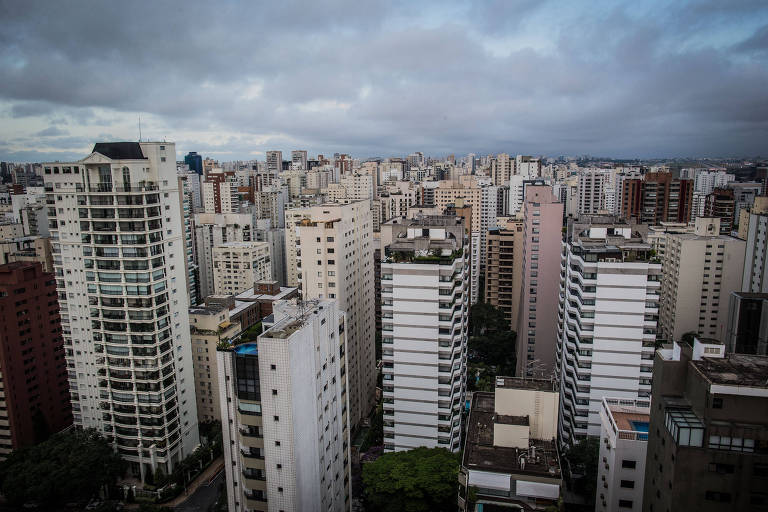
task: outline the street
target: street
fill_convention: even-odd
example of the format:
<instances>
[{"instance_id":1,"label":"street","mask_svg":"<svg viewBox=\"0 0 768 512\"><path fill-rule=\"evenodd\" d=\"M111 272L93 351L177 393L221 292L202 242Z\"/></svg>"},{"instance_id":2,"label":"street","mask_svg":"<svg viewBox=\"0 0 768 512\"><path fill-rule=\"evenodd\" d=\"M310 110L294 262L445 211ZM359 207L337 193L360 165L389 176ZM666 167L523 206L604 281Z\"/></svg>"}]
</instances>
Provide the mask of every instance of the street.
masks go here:
<instances>
[{"instance_id":1,"label":"street","mask_svg":"<svg viewBox=\"0 0 768 512\"><path fill-rule=\"evenodd\" d=\"M219 493L219 487L224 484L224 473L223 468L213 479L209 485L201 484L193 494L189 496L187 500L174 508L178 512L207 512L215 502Z\"/></svg>"}]
</instances>

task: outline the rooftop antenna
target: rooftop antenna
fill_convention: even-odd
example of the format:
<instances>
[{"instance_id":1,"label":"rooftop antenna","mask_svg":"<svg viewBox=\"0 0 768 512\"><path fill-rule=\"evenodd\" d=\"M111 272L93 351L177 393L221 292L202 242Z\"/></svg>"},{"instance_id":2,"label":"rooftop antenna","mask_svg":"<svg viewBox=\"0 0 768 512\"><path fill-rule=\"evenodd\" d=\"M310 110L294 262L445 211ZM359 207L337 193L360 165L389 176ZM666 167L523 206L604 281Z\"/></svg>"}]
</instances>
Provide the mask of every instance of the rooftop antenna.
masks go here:
<instances>
[{"instance_id":1,"label":"rooftop antenna","mask_svg":"<svg viewBox=\"0 0 768 512\"><path fill-rule=\"evenodd\" d=\"M139 142L141 142L142 135L141 132L141 119L139 114L138 118L139 136Z\"/></svg>"}]
</instances>

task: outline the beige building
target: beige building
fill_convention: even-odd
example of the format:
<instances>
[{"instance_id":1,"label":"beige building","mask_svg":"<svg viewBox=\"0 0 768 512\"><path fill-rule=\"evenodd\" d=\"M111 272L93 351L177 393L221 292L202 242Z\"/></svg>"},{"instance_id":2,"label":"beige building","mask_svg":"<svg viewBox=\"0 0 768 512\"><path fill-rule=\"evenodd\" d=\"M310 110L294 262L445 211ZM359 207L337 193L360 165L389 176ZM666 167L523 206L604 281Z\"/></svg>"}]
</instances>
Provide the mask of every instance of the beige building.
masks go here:
<instances>
[{"instance_id":1,"label":"beige building","mask_svg":"<svg viewBox=\"0 0 768 512\"><path fill-rule=\"evenodd\" d=\"M508 185L514 170L515 160L508 154L502 154L497 155L491 162L491 175L494 185L500 186L504 185Z\"/></svg>"},{"instance_id":2,"label":"beige building","mask_svg":"<svg viewBox=\"0 0 768 512\"><path fill-rule=\"evenodd\" d=\"M297 256L298 278L304 299L328 298L337 300L340 309L347 314L347 344L339 348L342 354L346 352L348 363L347 373L350 409L349 422L353 429L370 412L374 405L376 380L375 341L375 310L373 254L373 220L368 201L360 201L347 204L327 204L311 207L309 211L309 218L298 222L296 244L300 250Z\"/></svg>"},{"instance_id":3,"label":"beige building","mask_svg":"<svg viewBox=\"0 0 768 512\"><path fill-rule=\"evenodd\" d=\"M663 273L659 327L662 338L678 341L686 332L695 332L703 336L724 341L728 318L729 299L731 292L741 290L746 245L744 240L719 234L719 218L697 218L695 233L672 233L668 235L663 263Z\"/></svg>"},{"instance_id":4,"label":"beige building","mask_svg":"<svg viewBox=\"0 0 768 512\"><path fill-rule=\"evenodd\" d=\"M522 270L523 220L508 218L499 223L499 227L489 230L487 238L485 281L485 302L504 311L506 317L510 324L510 328L516 329L518 322L519 304L521 293Z\"/></svg>"},{"instance_id":5,"label":"beige building","mask_svg":"<svg viewBox=\"0 0 768 512\"><path fill-rule=\"evenodd\" d=\"M13 262L36 261L41 263L44 272L54 273L53 260L50 238L31 236L0 240L0 264L4 264Z\"/></svg>"},{"instance_id":6,"label":"beige building","mask_svg":"<svg viewBox=\"0 0 768 512\"><path fill-rule=\"evenodd\" d=\"M230 314L228 308L218 305L211 305L203 307L190 307L189 313L196 400L197 406L198 422L221 420L221 412L219 400L218 371L216 353L218 343L230 341L241 332L240 324L230 322Z\"/></svg>"},{"instance_id":7,"label":"beige building","mask_svg":"<svg viewBox=\"0 0 768 512\"><path fill-rule=\"evenodd\" d=\"M298 268L296 263L297 259L297 235L296 224L303 219L309 218L310 212L310 208L298 208L294 209L287 209L285 212L285 260L286 286L291 287L298 287Z\"/></svg>"},{"instance_id":8,"label":"beige building","mask_svg":"<svg viewBox=\"0 0 768 512\"><path fill-rule=\"evenodd\" d=\"M439 187L434 190L434 204L443 212L448 204L460 206L457 202L466 205L471 206L473 212L481 212L482 194L482 190L478 187L469 187L449 181L441 181ZM473 215L472 220L472 232L481 232L481 215Z\"/></svg>"},{"instance_id":9,"label":"beige building","mask_svg":"<svg viewBox=\"0 0 768 512\"><path fill-rule=\"evenodd\" d=\"M263 281L270 281L272 277L270 244L266 242L250 242L228 242L217 246L213 248L214 295L236 295L254 287L255 283Z\"/></svg>"}]
</instances>

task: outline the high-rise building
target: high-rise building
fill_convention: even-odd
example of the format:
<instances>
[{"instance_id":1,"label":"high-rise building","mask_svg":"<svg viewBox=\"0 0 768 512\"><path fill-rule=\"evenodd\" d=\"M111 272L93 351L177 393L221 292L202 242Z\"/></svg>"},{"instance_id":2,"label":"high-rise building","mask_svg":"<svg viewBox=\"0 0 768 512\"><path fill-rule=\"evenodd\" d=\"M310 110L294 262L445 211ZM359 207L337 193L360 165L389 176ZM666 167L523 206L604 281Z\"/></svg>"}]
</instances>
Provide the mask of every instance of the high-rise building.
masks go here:
<instances>
[{"instance_id":1,"label":"high-rise building","mask_svg":"<svg viewBox=\"0 0 768 512\"><path fill-rule=\"evenodd\" d=\"M741 290L757 293L768 293L768 211L763 210L761 205L760 209L755 208L749 213L744 226L739 225L739 230L744 234L740 237L746 241L744 268L742 279Z\"/></svg>"},{"instance_id":2,"label":"high-rise building","mask_svg":"<svg viewBox=\"0 0 768 512\"><path fill-rule=\"evenodd\" d=\"M68 373L54 274L43 272L41 265L36 262L16 262L0 265L0 333L0 371L2 375L0 399L0 459L4 459L11 451L43 441L50 435L72 424L72 415L67 378Z\"/></svg>"},{"instance_id":3,"label":"high-rise building","mask_svg":"<svg viewBox=\"0 0 768 512\"><path fill-rule=\"evenodd\" d=\"M276 302L273 322L256 342L231 346L223 345L217 354L228 505L229 511L342 511L350 509L351 489L350 460L350 427L347 419L348 395L345 391L344 352L347 322L344 314L332 299L296 303Z\"/></svg>"},{"instance_id":4,"label":"high-rise building","mask_svg":"<svg viewBox=\"0 0 768 512\"><path fill-rule=\"evenodd\" d=\"M521 155L516 155L514 162L514 174L523 176L527 179L534 179L541 176L541 159L536 157Z\"/></svg>"},{"instance_id":5,"label":"high-rise building","mask_svg":"<svg viewBox=\"0 0 768 512\"><path fill-rule=\"evenodd\" d=\"M395 218L382 225L381 242L384 252L381 269L382 343L384 416L384 442L386 451L398 451L421 447L443 447L455 452L460 449L461 413L465 397L469 275L469 248L462 217L446 216L423 216L415 219Z\"/></svg>"},{"instance_id":6,"label":"high-rise building","mask_svg":"<svg viewBox=\"0 0 768 512\"><path fill-rule=\"evenodd\" d=\"M105 435L114 445L118 453L129 461L131 473L144 479L147 470L171 473L176 463L188 455L199 445L191 349L190 345L185 267L185 242L176 169L175 145L167 142L96 143L91 154L78 162L43 164L53 243L53 251L69 377L74 423L77 427L93 427Z\"/></svg>"},{"instance_id":7,"label":"high-rise building","mask_svg":"<svg viewBox=\"0 0 768 512\"><path fill-rule=\"evenodd\" d=\"M561 391L560 439L563 443L600 434L600 413L602 401L605 396L626 399L647 399L650 395L651 376L658 317L658 297L662 272L661 262L654 258L651 246L640 237L631 224L613 222L599 217L570 225L567 239L563 244L561 274L557 361Z\"/></svg>"},{"instance_id":8,"label":"high-rise building","mask_svg":"<svg viewBox=\"0 0 768 512\"><path fill-rule=\"evenodd\" d=\"M764 510L766 505L766 480L768 476L768 450L765 443L768 438L768 382L768 356L733 354L724 355L722 345L705 340L696 339L693 346L676 344L672 349L657 350L654 363L652 404L648 436L643 505L644 512L695 510L705 511L728 510Z\"/></svg>"},{"instance_id":9,"label":"high-rise building","mask_svg":"<svg viewBox=\"0 0 768 512\"><path fill-rule=\"evenodd\" d=\"M197 173L198 175L202 175L203 171L203 161L201 156L196 152L189 152L184 159L184 163L188 166L190 171Z\"/></svg>"},{"instance_id":10,"label":"high-rise building","mask_svg":"<svg viewBox=\"0 0 768 512\"><path fill-rule=\"evenodd\" d=\"M224 243L233 242L249 242L257 239L256 232L253 223L253 215L246 213L212 214L205 213L199 213L194 216L195 262L197 266L199 291L201 298L215 293L213 258L213 248Z\"/></svg>"},{"instance_id":11,"label":"high-rise building","mask_svg":"<svg viewBox=\"0 0 768 512\"><path fill-rule=\"evenodd\" d=\"M719 228L720 226L720 234L725 235L730 235L735 223L735 205L734 190L729 188L715 188L712 193L706 196L704 212L705 217L716 218L720 219Z\"/></svg>"},{"instance_id":12,"label":"high-rise building","mask_svg":"<svg viewBox=\"0 0 768 512\"><path fill-rule=\"evenodd\" d=\"M197 407L198 421L203 422L216 420L221 421L220 395L216 350L220 343L228 343L241 332L241 325L237 322L231 322L229 308L214 303L206 306L196 306L189 309L190 328Z\"/></svg>"},{"instance_id":13,"label":"high-rise building","mask_svg":"<svg viewBox=\"0 0 768 512\"><path fill-rule=\"evenodd\" d=\"M251 241L249 242L227 242L214 247L212 252L214 281L214 294L219 295L236 295L248 289L252 289L257 282L268 281L272 280L271 252L269 243Z\"/></svg>"},{"instance_id":14,"label":"high-rise building","mask_svg":"<svg viewBox=\"0 0 768 512\"><path fill-rule=\"evenodd\" d=\"M289 209L285 210L285 234L284 241L286 286L293 287L298 287L299 283L298 279L299 269L297 265L297 223L302 220L310 217L310 208L297 208L295 209Z\"/></svg>"},{"instance_id":15,"label":"high-rise building","mask_svg":"<svg viewBox=\"0 0 768 512\"><path fill-rule=\"evenodd\" d=\"M600 418L601 422L596 497L596 512L641 511L644 485L650 407L650 399L638 400L606 397L601 400Z\"/></svg>"},{"instance_id":16,"label":"high-rise building","mask_svg":"<svg viewBox=\"0 0 768 512\"><path fill-rule=\"evenodd\" d=\"M310 207L308 218L298 222L296 239L298 275L302 296L305 300L326 298L335 299L346 316L346 344L339 346L341 353L346 353L348 363L345 369L347 376L349 399L349 422L354 429L371 412L375 403L376 368L375 353L375 317L372 216L368 200L345 204L326 204Z\"/></svg>"},{"instance_id":17,"label":"high-rise building","mask_svg":"<svg viewBox=\"0 0 768 512\"><path fill-rule=\"evenodd\" d=\"M307 150L293 150L291 153L291 165L292 169L298 170L302 170L306 171L308 169L307 165L308 163Z\"/></svg>"},{"instance_id":18,"label":"high-rise building","mask_svg":"<svg viewBox=\"0 0 768 512\"><path fill-rule=\"evenodd\" d=\"M42 266L44 272L52 273L54 272L50 238L36 237L19 237L15 238L5 239L0 240L0 264L16 262L39 262Z\"/></svg>"},{"instance_id":19,"label":"high-rise building","mask_svg":"<svg viewBox=\"0 0 768 512\"><path fill-rule=\"evenodd\" d=\"M266 151L266 170L268 174L275 176L279 175L282 170L282 151Z\"/></svg>"},{"instance_id":20,"label":"high-rise building","mask_svg":"<svg viewBox=\"0 0 768 512\"><path fill-rule=\"evenodd\" d=\"M514 173L515 160L511 158L508 154L503 153L497 155L491 162L491 176L493 184L497 186L507 185L511 177Z\"/></svg>"},{"instance_id":21,"label":"high-rise building","mask_svg":"<svg viewBox=\"0 0 768 512\"><path fill-rule=\"evenodd\" d=\"M502 310L512 330L516 329L518 324L519 304L521 292L523 234L523 221L509 218L502 226L489 230L487 238L485 281L484 289L485 295L485 302Z\"/></svg>"},{"instance_id":22,"label":"high-rise building","mask_svg":"<svg viewBox=\"0 0 768 512\"><path fill-rule=\"evenodd\" d=\"M621 215L628 219L633 219L642 224L656 225L662 222L689 222L691 218L693 187L693 180L673 178L670 172L649 172L642 178L630 178L622 180Z\"/></svg>"},{"instance_id":23,"label":"high-rise building","mask_svg":"<svg viewBox=\"0 0 768 512\"><path fill-rule=\"evenodd\" d=\"M720 234L718 218L697 218L694 233L668 233L663 263L664 275L661 291L661 303L659 328L662 339L679 341L684 333L693 332L711 338L725 341L729 302L731 292L740 290L744 267L745 241Z\"/></svg>"},{"instance_id":24,"label":"high-rise building","mask_svg":"<svg viewBox=\"0 0 768 512\"><path fill-rule=\"evenodd\" d=\"M557 343L557 323L553 320L557 314L560 277L563 207L547 185L531 185L526 188L526 195L523 207L523 251L521 271L521 294L519 305L517 331L517 375L550 377L555 369L555 358Z\"/></svg>"},{"instance_id":25,"label":"high-rise building","mask_svg":"<svg viewBox=\"0 0 768 512\"><path fill-rule=\"evenodd\" d=\"M545 511L557 506L563 484L557 447L555 442L558 418L558 393L556 383L550 380L496 377L494 392L477 392L473 394L459 477L459 492L458 503L460 511L485 510L510 510Z\"/></svg>"},{"instance_id":26,"label":"high-rise building","mask_svg":"<svg viewBox=\"0 0 768 512\"><path fill-rule=\"evenodd\" d=\"M182 220L184 235L185 257L185 271L187 278L187 283L188 299L190 304L196 304L200 301L199 292L199 273L195 254L196 248L194 240L194 216L192 202L192 194L189 185L188 177L197 175L178 175L178 180L180 205L179 206L182 213Z\"/></svg>"},{"instance_id":27,"label":"high-rise building","mask_svg":"<svg viewBox=\"0 0 768 512\"><path fill-rule=\"evenodd\" d=\"M588 169L580 172L578 176L578 184L579 202L578 211L580 215L595 215L606 209L604 194L604 190L608 181L608 175L604 170L598 169Z\"/></svg>"},{"instance_id":28,"label":"high-rise building","mask_svg":"<svg viewBox=\"0 0 768 512\"><path fill-rule=\"evenodd\" d=\"M728 353L753 354L767 356L768 352L768 293L757 293L736 291L731 293L726 336L723 341Z\"/></svg>"}]
</instances>

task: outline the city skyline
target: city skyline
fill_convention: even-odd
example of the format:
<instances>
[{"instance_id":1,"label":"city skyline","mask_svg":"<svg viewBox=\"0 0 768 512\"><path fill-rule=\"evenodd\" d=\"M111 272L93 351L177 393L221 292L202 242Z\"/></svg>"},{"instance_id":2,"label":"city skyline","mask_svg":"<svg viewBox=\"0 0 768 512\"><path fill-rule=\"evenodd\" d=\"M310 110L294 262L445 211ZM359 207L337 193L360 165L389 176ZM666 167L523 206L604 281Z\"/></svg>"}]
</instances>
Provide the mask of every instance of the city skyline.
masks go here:
<instances>
[{"instance_id":1,"label":"city skyline","mask_svg":"<svg viewBox=\"0 0 768 512\"><path fill-rule=\"evenodd\" d=\"M98 140L138 140L140 116L143 140L174 140L180 156L191 150L221 160L263 159L268 149L303 148L313 154L338 151L361 157L406 154L416 150L432 155L513 152L527 154L598 154L621 158L660 158L689 155L728 157L763 155L768 127L768 6L757 2L684 2L669 6L598 2L584 8L535 2L459 4L431 3L366 6L341 0L328 6L172 5L147 7L100 4L87 8L75 5L3 5L6 28L0 36L0 59L7 74L0 87L0 159L15 161L67 161L84 154Z\"/></svg>"}]
</instances>

